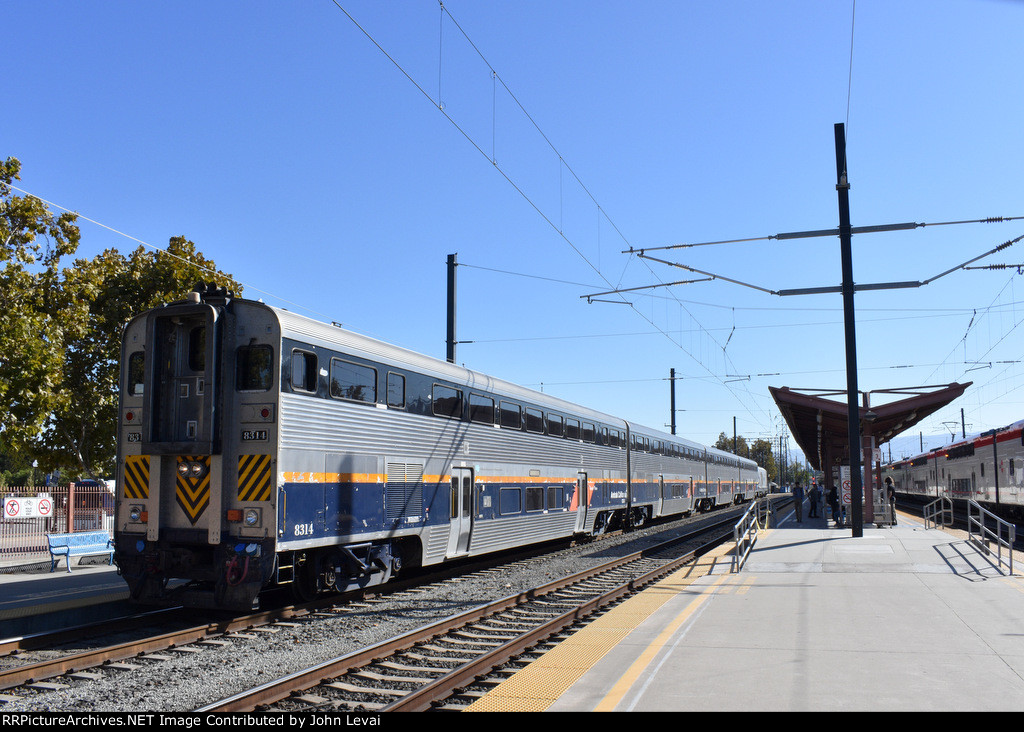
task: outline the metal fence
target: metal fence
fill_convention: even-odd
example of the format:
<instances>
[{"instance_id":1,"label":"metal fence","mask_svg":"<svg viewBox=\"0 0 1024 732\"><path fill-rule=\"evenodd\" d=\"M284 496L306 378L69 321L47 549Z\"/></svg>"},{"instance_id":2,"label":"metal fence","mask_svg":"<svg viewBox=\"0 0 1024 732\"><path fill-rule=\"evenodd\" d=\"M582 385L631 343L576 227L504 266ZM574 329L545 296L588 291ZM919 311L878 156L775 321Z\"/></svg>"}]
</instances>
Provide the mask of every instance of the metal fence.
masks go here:
<instances>
[{"instance_id":1,"label":"metal fence","mask_svg":"<svg viewBox=\"0 0 1024 732\"><path fill-rule=\"evenodd\" d=\"M104 483L90 482L48 487L14 487L0 488L3 498L3 515L0 521L0 568L50 559L46 534L104 530L112 535L114 516L114 494Z\"/></svg>"}]
</instances>

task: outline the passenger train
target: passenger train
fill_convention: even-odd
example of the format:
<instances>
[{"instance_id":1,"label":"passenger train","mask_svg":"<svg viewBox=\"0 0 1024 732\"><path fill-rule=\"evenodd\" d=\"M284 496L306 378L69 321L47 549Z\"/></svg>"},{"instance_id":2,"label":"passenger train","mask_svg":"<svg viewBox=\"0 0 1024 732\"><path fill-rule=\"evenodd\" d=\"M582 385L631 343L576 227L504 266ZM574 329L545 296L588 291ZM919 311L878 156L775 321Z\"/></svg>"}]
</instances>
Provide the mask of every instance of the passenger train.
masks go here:
<instances>
[{"instance_id":1,"label":"passenger train","mask_svg":"<svg viewBox=\"0 0 1024 732\"><path fill-rule=\"evenodd\" d=\"M998 514L1017 520L1024 519L1024 420L1004 428L970 438L883 466L881 475L883 484L886 477L892 477L896 494L921 501L946 495L955 500L974 500Z\"/></svg>"},{"instance_id":2,"label":"passenger train","mask_svg":"<svg viewBox=\"0 0 1024 732\"><path fill-rule=\"evenodd\" d=\"M552 397L221 290L201 286L186 299L141 314L128 323L123 335L119 415L115 557L134 601L236 609L256 608L262 590L289 585L299 599L387 582L398 571L560 538L595 536L614 527L741 502L767 492L766 472L751 461Z\"/></svg>"}]
</instances>

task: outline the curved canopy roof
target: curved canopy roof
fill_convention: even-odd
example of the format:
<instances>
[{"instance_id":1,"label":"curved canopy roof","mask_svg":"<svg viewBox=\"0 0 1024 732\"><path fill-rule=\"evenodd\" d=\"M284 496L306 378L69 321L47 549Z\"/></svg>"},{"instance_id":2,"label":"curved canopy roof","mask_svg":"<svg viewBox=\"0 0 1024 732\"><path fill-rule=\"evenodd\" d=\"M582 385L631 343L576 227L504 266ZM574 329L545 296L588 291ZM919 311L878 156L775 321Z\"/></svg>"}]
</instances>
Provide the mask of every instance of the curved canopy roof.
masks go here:
<instances>
[{"instance_id":1,"label":"curved canopy roof","mask_svg":"<svg viewBox=\"0 0 1024 732\"><path fill-rule=\"evenodd\" d=\"M786 387L768 387L797 442L814 469L822 470L826 454L831 454L846 464L849 460L848 404L823 397L828 396L846 396L846 390L797 390ZM868 395L885 394L893 395L908 394L907 398L882 404L859 408L861 433L874 435L876 446L880 446L961 396L972 381L964 384L954 383L942 386L927 386L871 391Z\"/></svg>"}]
</instances>

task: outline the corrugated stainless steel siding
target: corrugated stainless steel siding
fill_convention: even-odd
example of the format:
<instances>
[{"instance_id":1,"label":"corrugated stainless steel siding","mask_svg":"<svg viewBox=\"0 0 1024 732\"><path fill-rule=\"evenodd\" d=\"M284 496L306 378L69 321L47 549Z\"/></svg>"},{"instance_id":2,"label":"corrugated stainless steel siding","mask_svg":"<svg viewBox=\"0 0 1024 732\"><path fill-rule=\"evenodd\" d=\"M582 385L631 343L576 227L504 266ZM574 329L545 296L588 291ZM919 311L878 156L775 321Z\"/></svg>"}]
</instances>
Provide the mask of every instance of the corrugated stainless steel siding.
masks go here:
<instances>
[{"instance_id":1,"label":"corrugated stainless steel siding","mask_svg":"<svg viewBox=\"0 0 1024 732\"><path fill-rule=\"evenodd\" d=\"M563 511L545 514L532 514L500 518L474 523L470 547L470 554L481 554L522 545L528 543L541 542L569 536L573 533L576 521L576 512Z\"/></svg>"}]
</instances>

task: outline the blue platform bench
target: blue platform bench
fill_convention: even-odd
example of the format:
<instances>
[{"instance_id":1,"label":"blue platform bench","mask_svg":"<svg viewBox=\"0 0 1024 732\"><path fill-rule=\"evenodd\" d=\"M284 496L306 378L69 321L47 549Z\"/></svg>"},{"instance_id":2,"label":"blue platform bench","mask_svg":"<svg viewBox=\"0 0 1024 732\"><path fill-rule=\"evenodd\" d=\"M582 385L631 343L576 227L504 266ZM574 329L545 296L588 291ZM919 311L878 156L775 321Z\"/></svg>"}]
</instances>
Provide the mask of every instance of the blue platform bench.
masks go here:
<instances>
[{"instance_id":1,"label":"blue platform bench","mask_svg":"<svg viewBox=\"0 0 1024 732\"><path fill-rule=\"evenodd\" d=\"M107 553L109 557L108 562L112 565L113 549L113 543L107 531L94 531L90 532L81 532L57 534L47 534L49 549L51 556L51 573L55 570L60 557L65 557L67 562L67 572L71 572L71 557L87 556Z\"/></svg>"}]
</instances>

